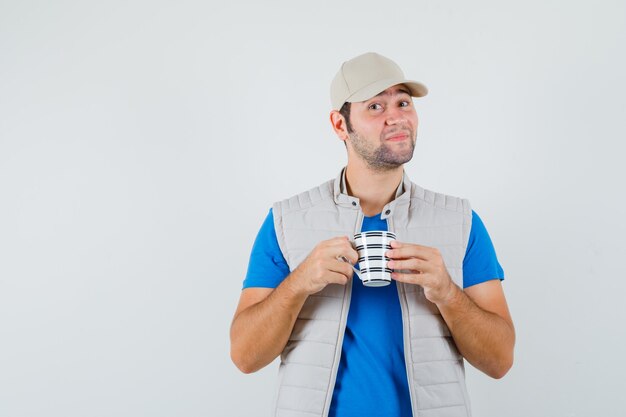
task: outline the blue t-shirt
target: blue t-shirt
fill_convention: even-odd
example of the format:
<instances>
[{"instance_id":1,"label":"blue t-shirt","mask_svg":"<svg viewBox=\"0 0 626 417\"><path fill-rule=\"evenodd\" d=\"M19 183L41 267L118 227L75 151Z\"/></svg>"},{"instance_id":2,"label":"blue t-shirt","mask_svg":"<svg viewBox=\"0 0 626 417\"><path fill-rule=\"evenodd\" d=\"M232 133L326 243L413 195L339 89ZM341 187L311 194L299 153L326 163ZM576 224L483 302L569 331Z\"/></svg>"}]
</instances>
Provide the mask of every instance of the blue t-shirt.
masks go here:
<instances>
[{"instance_id":1,"label":"blue t-shirt","mask_svg":"<svg viewBox=\"0 0 626 417\"><path fill-rule=\"evenodd\" d=\"M412 413L404 357L401 310L395 281L384 287L366 287L357 279L351 279L352 295L329 417L411 417ZM258 287L276 288L291 271L279 247L275 231L272 211L271 209L258 234L253 246L246 277L243 284L243 288ZM486 228L476 213L472 211L472 226L463 264L464 288L494 279L504 279L504 275ZM379 215L364 218L361 231L378 230L387 230L387 221L381 219Z\"/></svg>"}]
</instances>

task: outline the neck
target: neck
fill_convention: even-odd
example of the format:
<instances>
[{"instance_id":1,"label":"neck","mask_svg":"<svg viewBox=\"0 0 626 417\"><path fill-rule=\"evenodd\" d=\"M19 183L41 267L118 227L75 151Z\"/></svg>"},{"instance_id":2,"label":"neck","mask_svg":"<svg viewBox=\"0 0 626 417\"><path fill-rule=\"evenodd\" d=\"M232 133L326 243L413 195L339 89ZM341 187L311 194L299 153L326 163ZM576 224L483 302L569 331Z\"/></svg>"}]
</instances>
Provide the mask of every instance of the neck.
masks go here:
<instances>
[{"instance_id":1,"label":"neck","mask_svg":"<svg viewBox=\"0 0 626 417\"><path fill-rule=\"evenodd\" d=\"M346 184L348 194L353 196L359 198L362 211L367 216L372 216L381 212L385 205L395 199L396 190L403 178L403 165L388 171L375 171L370 169L365 166L359 166L349 162L346 171Z\"/></svg>"}]
</instances>

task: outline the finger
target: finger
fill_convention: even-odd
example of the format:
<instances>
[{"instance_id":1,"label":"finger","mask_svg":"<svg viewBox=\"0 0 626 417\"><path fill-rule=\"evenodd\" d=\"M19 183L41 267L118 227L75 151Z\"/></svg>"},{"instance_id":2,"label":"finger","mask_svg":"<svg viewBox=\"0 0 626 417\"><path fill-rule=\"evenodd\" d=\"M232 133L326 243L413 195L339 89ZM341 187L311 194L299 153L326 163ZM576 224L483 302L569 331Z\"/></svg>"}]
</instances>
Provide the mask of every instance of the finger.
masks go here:
<instances>
[{"instance_id":1,"label":"finger","mask_svg":"<svg viewBox=\"0 0 626 417\"><path fill-rule=\"evenodd\" d=\"M329 272L332 273L340 274L349 279L353 276L354 270L351 265L342 261L336 260L331 263L328 267Z\"/></svg>"},{"instance_id":2,"label":"finger","mask_svg":"<svg viewBox=\"0 0 626 417\"><path fill-rule=\"evenodd\" d=\"M342 257L342 256L348 259L350 263L355 264L358 260L358 253L347 243L340 245L332 246L328 248L326 254L331 257L336 259Z\"/></svg>"},{"instance_id":3,"label":"finger","mask_svg":"<svg viewBox=\"0 0 626 417\"><path fill-rule=\"evenodd\" d=\"M390 245L393 249L400 248L412 247L417 248L423 250L432 250L433 248L428 246L420 245L419 244L403 242L395 240L391 240L393 241L390 241Z\"/></svg>"},{"instance_id":4,"label":"finger","mask_svg":"<svg viewBox=\"0 0 626 417\"><path fill-rule=\"evenodd\" d=\"M344 256L338 256L337 258L338 260L350 265L354 266L357 263L352 261L351 260Z\"/></svg>"},{"instance_id":5,"label":"finger","mask_svg":"<svg viewBox=\"0 0 626 417\"><path fill-rule=\"evenodd\" d=\"M410 244L403 244L399 247L393 248L385 253L386 256L393 259L401 259L416 258L424 260L429 260L432 256L431 252L431 248L423 246Z\"/></svg>"},{"instance_id":6,"label":"finger","mask_svg":"<svg viewBox=\"0 0 626 417\"><path fill-rule=\"evenodd\" d=\"M336 272L341 273L350 278L353 276L355 269L354 271L353 265L350 264L342 261L337 261L332 270Z\"/></svg>"},{"instance_id":7,"label":"finger","mask_svg":"<svg viewBox=\"0 0 626 417\"><path fill-rule=\"evenodd\" d=\"M347 277L351 277L354 272L353 266L349 263L336 258L336 259L331 260L325 265L327 270L345 275Z\"/></svg>"},{"instance_id":8,"label":"finger","mask_svg":"<svg viewBox=\"0 0 626 417\"><path fill-rule=\"evenodd\" d=\"M395 270L410 270L423 272L427 272L430 270L428 262L417 258L409 258L411 259L397 260L392 260L388 261L388 267Z\"/></svg>"},{"instance_id":9,"label":"finger","mask_svg":"<svg viewBox=\"0 0 626 417\"><path fill-rule=\"evenodd\" d=\"M390 246L393 248L399 248L404 246L405 245L404 243L397 240L393 240L390 242Z\"/></svg>"},{"instance_id":10,"label":"finger","mask_svg":"<svg viewBox=\"0 0 626 417\"><path fill-rule=\"evenodd\" d=\"M356 264L358 261L359 256L357 251L351 246L346 246L344 253L343 251L344 255L347 259L349 259L352 264Z\"/></svg>"},{"instance_id":11,"label":"finger","mask_svg":"<svg viewBox=\"0 0 626 417\"><path fill-rule=\"evenodd\" d=\"M329 240L324 242L327 249L334 251L341 250L347 254L351 254L349 253L354 250L353 244L347 236L341 236L339 237L333 238Z\"/></svg>"},{"instance_id":12,"label":"finger","mask_svg":"<svg viewBox=\"0 0 626 417\"><path fill-rule=\"evenodd\" d=\"M333 284L346 285L349 281L351 278L343 274L335 272L329 272L328 278L328 284Z\"/></svg>"},{"instance_id":13,"label":"finger","mask_svg":"<svg viewBox=\"0 0 626 417\"><path fill-rule=\"evenodd\" d=\"M407 283L411 284L422 285L423 287L424 280L424 274L413 273L399 272L391 272L391 278L399 282Z\"/></svg>"},{"instance_id":14,"label":"finger","mask_svg":"<svg viewBox=\"0 0 626 417\"><path fill-rule=\"evenodd\" d=\"M357 262L358 260L358 254L354 247L352 242L349 240L345 240L347 241L343 241L337 246L341 248L342 252L342 256L343 256L349 259L353 264Z\"/></svg>"},{"instance_id":15,"label":"finger","mask_svg":"<svg viewBox=\"0 0 626 417\"><path fill-rule=\"evenodd\" d=\"M396 248L401 248L411 246L418 247L422 246L417 244L411 243L403 242L396 240L391 240L390 242L390 246L395 249Z\"/></svg>"}]
</instances>

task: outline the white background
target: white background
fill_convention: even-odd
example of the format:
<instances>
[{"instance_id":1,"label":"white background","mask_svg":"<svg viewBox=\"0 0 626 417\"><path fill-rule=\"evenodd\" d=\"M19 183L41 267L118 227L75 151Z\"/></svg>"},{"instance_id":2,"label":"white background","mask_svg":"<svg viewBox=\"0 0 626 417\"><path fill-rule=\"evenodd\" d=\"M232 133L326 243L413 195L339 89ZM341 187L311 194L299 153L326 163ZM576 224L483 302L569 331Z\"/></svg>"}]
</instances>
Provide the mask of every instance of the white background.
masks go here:
<instances>
[{"instance_id":1,"label":"white background","mask_svg":"<svg viewBox=\"0 0 626 417\"><path fill-rule=\"evenodd\" d=\"M624 142L626 138L626 7L624 1L338 1L326 2L100 1L0 1L0 417L169 416L268 416L276 379L276 363L253 375L241 375L230 361L228 333L254 237L271 204L334 177L345 162L345 150L329 127L329 83L343 60L373 50L397 60L408 76L426 83L431 94L416 101L420 122L416 155L406 169L412 180L429 189L469 198L489 230L506 274L505 289L517 329L516 363L504 380L492 380L468 366L468 383L475 416L622 416L626 345L623 261L625 254Z\"/></svg>"}]
</instances>

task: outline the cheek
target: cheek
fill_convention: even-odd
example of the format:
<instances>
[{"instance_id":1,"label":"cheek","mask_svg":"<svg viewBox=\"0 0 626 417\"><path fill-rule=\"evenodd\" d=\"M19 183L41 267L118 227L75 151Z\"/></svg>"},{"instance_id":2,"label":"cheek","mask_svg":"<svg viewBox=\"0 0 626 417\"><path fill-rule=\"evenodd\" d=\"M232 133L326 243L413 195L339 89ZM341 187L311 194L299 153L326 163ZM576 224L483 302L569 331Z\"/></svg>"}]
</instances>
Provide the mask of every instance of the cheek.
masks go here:
<instances>
[{"instance_id":1,"label":"cheek","mask_svg":"<svg viewBox=\"0 0 626 417\"><path fill-rule=\"evenodd\" d=\"M385 125L383 120L376 120L374 121L370 120L361 124L359 127L361 131L364 135L369 137L371 136L376 137L380 135L384 129Z\"/></svg>"},{"instance_id":2,"label":"cheek","mask_svg":"<svg viewBox=\"0 0 626 417\"><path fill-rule=\"evenodd\" d=\"M418 130L417 129L419 122L418 116L416 114L410 119L410 123L412 124L414 130Z\"/></svg>"}]
</instances>

